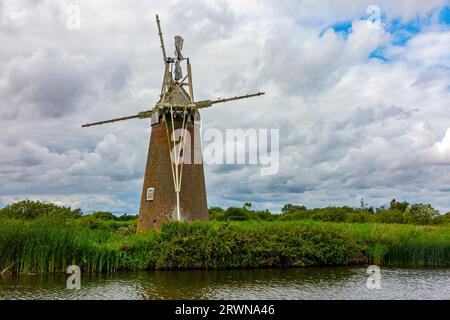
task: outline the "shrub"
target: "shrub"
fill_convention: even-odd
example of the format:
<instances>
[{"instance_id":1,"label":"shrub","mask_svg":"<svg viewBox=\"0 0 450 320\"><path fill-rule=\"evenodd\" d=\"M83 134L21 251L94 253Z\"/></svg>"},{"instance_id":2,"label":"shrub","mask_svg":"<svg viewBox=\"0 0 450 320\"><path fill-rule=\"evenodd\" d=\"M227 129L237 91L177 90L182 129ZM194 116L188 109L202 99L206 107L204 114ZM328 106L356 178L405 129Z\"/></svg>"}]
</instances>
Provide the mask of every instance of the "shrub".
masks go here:
<instances>
[{"instance_id":1,"label":"shrub","mask_svg":"<svg viewBox=\"0 0 450 320\"><path fill-rule=\"evenodd\" d=\"M353 223L363 223L374 222L374 215L364 210L359 210L361 211L352 212L348 213L346 222Z\"/></svg>"},{"instance_id":2,"label":"shrub","mask_svg":"<svg viewBox=\"0 0 450 320\"><path fill-rule=\"evenodd\" d=\"M329 208L319 209L315 209L311 211L313 211L312 218L313 220L331 222L345 222L347 218L347 216L350 212L354 212L354 209L352 209L348 207L336 208L338 207L327 207Z\"/></svg>"},{"instance_id":3,"label":"shrub","mask_svg":"<svg viewBox=\"0 0 450 320\"><path fill-rule=\"evenodd\" d=\"M212 207L208 209L209 217L210 221L211 220L223 221L227 219L225 219L225 210L219 207Z\"/></svg>"},{"instance_id":4,"label":"shrub","mask_svg":"<svg viewBox=\"0 0 450 320\"><path fill-rule=\"evenodd\" d=\"M110 219L112 220L107 220L99 218L94 215L88 215L84 216L77 220L77 223L80 227L95 230L95 229L102 230L109 230L111 231L119 229L122 227L137 226L137 220L132 220L122 221L116 220Z\"/></svg>"},{"instance_id":5,"label":"shrub","mask_svg":"<svg viewBox=\"0 0 450 320\"><path fill-rule=\"evenodd\" d=\"M450 213L446 213L448 214L436 216L433 220L433 224L450 224Z\"/></svg>"},{"instance_id":6,"label":"shrub","mask_svg":"<svg viewBox=\"0 0 450 320\"><path fill-rule=\"evenodd\" d=\"M377 222L384 223L392 223L405 224L410 222L411 218L409 214L405 212L401 212L400 210L396 209L387 209L382 210L379 210L376 215Z\"/></svg>"},{"instance_id":7,"label":"shrub","mask_svg":"<svg viewBox=\"0 0 450 320\"><path fill-rule=\"evenodd\" d=\"M116 220L119 221L133 221L138 219L138 215L131 215L126 214L116 217Z\"/></svg>"},{"instance_id":8,"label":"shrub","mask_svg":"<svg viewBox=\"0 0 450 320\"><path fill-rule=\"evenodd\" d=\"M87 215L79 219L78 223L81 227L91 229L108 229L106 224L102 220L98 219L91 215Z\"/></svg>"},{"instance_id":9,"label":"shrub","mask_svg":"<svg viewBox=\"0 0 450 320\"><path fill-rule=\"evenodd\" d=\"M247 210L241 208L233 207L229 207L225 212L225 216L224 214L225 220L242 221L249 220L249 214Z\"/></svg>"},{"instance_id":10,"label":"shrub","mask_svg":"<svg viewBox=\"0 0 450 320\"><path fill-rule=\"evenodd\" d=\"M299 211L292 213L279 215L277 219L279 221L294 221L298 220L311 219L313 212L309 210L304 210L306 211Z\"/></svg>"},{"instance_id":11,"label":"shrub","mask_svg":"<svg viewBox=\"0 0 450 320\"><path fill-rule=\"evenodd\" d=\"M114 221L118 220L116 216L109 212L105 212L99 211L98 212L94 212L89 215L96 219L108 221L108 220L112 220Z\"/></svg>"},{"instance_id":12,"label":"shrub","mask_svg":"<svg viewBox=\"0 0 450 320\"><path fill-rule=\"evenodd\" d=\"M266 210L262 211L251 211L250 214L251 219L255 220L259 220L272 221L276 219L276 215L272 214L270 211Z\"/></svg>"}]
</instances>

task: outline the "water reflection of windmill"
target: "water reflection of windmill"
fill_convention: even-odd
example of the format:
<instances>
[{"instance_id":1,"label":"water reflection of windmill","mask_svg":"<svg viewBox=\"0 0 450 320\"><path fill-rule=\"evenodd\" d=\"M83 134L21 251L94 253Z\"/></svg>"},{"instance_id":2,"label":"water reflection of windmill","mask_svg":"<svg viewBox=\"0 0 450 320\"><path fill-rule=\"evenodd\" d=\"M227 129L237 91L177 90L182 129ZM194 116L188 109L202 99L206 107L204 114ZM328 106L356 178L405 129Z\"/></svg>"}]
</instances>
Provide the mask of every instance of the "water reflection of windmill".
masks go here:
<instances>
[{"instance_id":1,"label":"water reflection of windmill","mask_svg":"<svg viewBox=\"0 0 450 320\"><path fill-rule=\"evenodd\" d=\"M115 119L86 124L81 127L86 127L133 119L142 119L151 118L151 136L141 199L138 230L143 231L160 226L162 222L169 220L185 220L189 221L198 220L208 221L207 200L200 142L200 116L199 109L210 107L214 104L221 103L263 95L264 92L225 99L194 101L191 66L189 58L183 58L182 51L184 40L179 36L175 37L175 57L167 57L159 19L157 15L156 17L165 68L159 103L152 108L134 115ZM182 63L186 64L186 75L183 77Z\"/></svg>"}]
</instances>

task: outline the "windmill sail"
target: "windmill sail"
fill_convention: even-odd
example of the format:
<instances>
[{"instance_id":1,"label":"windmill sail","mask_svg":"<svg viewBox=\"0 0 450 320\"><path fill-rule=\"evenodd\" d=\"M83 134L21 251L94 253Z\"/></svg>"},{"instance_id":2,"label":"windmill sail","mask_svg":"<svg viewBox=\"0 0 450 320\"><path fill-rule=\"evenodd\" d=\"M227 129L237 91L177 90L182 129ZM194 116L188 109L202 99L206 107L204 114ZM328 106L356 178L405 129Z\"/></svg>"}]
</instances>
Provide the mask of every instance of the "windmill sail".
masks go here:
<instances>
[{"instance_id":1,"label":"windmill sail","mask_svg":"<svg viewBox=\"0 0 450 320\"><path fill-rule=\"evenodd\" d=\"M175 36L175 55L176 59L181 60L183 60L183 57L181 52L183 48L184 39L180 36Z\"/></svg>"},{"instance_id":2,"label":"windmill sail","mask_svg":"<svg viewBox=\"0 0 450 320\"><path fill-rule=\"evenodd\" d=\"M176 60L175 65L174 73L174 77L175 81L179 81L183 79L183 75L179 60Z\"/></svg>"},{"instance_id":3,"label":"windmill sail","mask_svg":"<svg viewBox=\"0 0 450 320\"><path fill-rule=\"evenodd\" d=\"M183 79L183 75L181 67L180 62L184 59L181 52L183 48L184 40L181 36L175 36L175 52L174 52L176 61L175 59L174 77L175 81L178 81Z\"/></svg>"}]
</instances>

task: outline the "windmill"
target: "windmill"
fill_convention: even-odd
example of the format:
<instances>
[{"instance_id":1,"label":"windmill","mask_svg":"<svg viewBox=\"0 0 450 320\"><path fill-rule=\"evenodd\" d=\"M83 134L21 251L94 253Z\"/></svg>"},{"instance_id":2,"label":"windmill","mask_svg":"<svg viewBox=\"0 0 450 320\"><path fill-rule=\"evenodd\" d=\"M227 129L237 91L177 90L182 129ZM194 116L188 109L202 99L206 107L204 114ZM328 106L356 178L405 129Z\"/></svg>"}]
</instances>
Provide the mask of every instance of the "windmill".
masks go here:
<instances>
[{"instance_id":1,"label":"windmill","mask_svg":"<svg viewBox=\"0 0 450 320\"><path fill-rule=\"evenodd\" d=\"M151 134L141 199L138 226L138 231L142 232L159 227L164 221L173 220L179 221L208 220L207 201L201 148L200 143L200 109L207 108L215 104L264 95L264 92L224 99L195 101L192 80L192 74L190 60L182 55L184 41L181 36L175 36L175 50L173 58L167 56L159 18L156 14L156 20L165 69L159 101L154 107L134 115L82 125L83 128L133 119L151 119ZM186 75L183 74L182 64L186 66ZM191 158L186 161L186 155Z\"/></svg>"}]
</instances>

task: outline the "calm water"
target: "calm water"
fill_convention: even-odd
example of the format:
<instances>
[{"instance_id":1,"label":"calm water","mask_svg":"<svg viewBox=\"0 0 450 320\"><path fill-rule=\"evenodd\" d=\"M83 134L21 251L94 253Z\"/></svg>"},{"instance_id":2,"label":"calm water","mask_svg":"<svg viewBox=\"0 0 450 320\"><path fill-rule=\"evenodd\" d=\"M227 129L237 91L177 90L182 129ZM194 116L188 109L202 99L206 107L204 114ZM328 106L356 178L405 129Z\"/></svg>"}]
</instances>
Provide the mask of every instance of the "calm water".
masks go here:
<instances>
[{"instance_id":1,"label":"calm water","mask_svg":"<svg viewBox=\"0 0 450 320\"><path fill-rule=\"evenodd\" d=\"M18 277L0 276L0 299L450 299L450 269L381 269L382 290L369 290L366 286L367 275L364 268L309 268L305 269L267 269L212 271L180 271L125 273L109 276L95 276L81 275L82 290L66 290L66 274L46 277L29 275Z\"/></svg>"}]
</instances>

